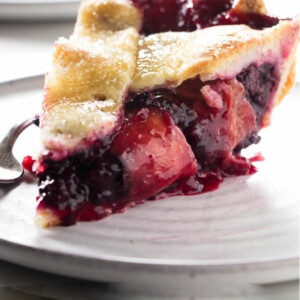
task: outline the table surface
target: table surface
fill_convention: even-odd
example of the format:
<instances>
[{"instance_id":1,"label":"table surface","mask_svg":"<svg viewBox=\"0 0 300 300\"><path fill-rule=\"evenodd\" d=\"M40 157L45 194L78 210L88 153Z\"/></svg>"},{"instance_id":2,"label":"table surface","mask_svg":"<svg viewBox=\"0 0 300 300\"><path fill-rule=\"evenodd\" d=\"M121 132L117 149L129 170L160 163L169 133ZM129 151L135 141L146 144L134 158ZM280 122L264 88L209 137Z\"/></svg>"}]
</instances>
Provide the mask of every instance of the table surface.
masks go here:
<instances>
[{"instance_id":1,"label":"table surface","mask_svg":"<svg viewBox=\"0 0 300 300\"><path fill-rule=\"evenodd\" d=\"M30 23L0 23L0 82L9 80L38 74L45 73L49 67L54 40L61 36L69 36L73 30L74 22ZM108 289L106 284L86 282L50 275L16 266L12 264L0 261L0 299L10 300L65 299L111 299L124 299L120 294L120 288L116 293L113 286ZM299 298L298 289L298 282L290 282L286 283L281 283L268 286L253 286L243 287L238 291L235 289L226 296L222 295L209 295L204 299L262 299L266 300L270 299L274 300L278 299L294 300ZM285 0L284 2L277 0L266 0L267 8L273 13L283 16L294 15L299 12L300 2L293 0ZM140 299L160 299L159 295L155 297L144 294ZM87 291L92 292L93 296L86 298ZM78 287L74 294L74 286ZM165 297L162 299L166 300L169 298ZM173 296L169 299L176 299ZM131 299L130 295L126 299Z\"/></svg>"}]
</instances>

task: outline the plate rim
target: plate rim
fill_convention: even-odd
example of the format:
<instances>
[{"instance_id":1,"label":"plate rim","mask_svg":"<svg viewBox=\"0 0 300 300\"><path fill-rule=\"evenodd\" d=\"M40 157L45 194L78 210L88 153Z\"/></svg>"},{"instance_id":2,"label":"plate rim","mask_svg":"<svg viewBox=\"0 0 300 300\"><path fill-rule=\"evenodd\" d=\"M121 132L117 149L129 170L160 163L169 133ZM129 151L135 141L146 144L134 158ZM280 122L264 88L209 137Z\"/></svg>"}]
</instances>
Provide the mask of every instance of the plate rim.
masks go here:
<instances>
[{"instance_id":1,"label":"plate rim","mask_svg":"<svg viewBox=\"0 0 300 300\"><path fill-rule=\"evenodd\" d=\"M299 277L299 257L268 261L257 261L252 263L230 264L181 265L141 263L140 262L110 261L70 254L58 254L54 252L43 249L38 249L10 242L0 239L0 251L2 260L36 270L44 272L73 278L103 282L113 282L131 284L143 284L149 282L155 286L160 285L162 281L166 284L169 280L178 282L177 288L181 289L187 284L193 287L197 286L204 279L207 283L207 275L210 281L223 281L257 284L268 284L278 282L283 282L289 280L297 280ZM282 274L283 269L287 271ZM181 282L176 281L176 277Z\"/></svg>"},{"instance_id":2,"label":"plate rim","mask_svg":"<svg viewBox=\"0 0 300 300\"><path fill-rule=\"evenodd\" d=\"M274 256L267 258L241 259L219 260L188 260L172 259L140 258L122 257L105 255L101 255L98 257L87 256L78 254L70 254L66 252L50 250L42 248L38 248L34 247L21 243L14 242L6 239L0 238L0 251L1 249L1 245L6 244L11 247L17 248L20 247L27 250L31 250L33 249L46 255L62 256L82 259L83 260L95 260L99 262L112 263L120 263L125 264L154 266L185 267L197 266L202 267L219 267L247 265L253 265L267 263L274 263L292 260L299 260L299 253L291 255L281 256Z\"/></svg>"}]
</instances>

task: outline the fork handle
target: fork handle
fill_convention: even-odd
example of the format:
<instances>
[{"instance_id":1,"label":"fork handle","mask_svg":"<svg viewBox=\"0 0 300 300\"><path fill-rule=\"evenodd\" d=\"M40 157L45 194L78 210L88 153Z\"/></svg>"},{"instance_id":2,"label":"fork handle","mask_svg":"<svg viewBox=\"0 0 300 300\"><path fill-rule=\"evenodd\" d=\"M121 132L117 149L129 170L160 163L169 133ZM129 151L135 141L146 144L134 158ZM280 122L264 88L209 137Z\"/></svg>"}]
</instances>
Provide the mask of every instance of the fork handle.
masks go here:
<instances>
[{"instance_id":1,"label":"fork handle","mask_svg":"<svg viewBox=\"0 0 300 300\"><path fill-rule=\"evenodd\" d=\"M4 143L6 147L11 150L16 140L21 133L27 128L35 122L36 118L37 117L28 119L20 124L14 126L10 129L8 133L4 138L1 143L3 145Z\"/></svg>"}]
</instances>

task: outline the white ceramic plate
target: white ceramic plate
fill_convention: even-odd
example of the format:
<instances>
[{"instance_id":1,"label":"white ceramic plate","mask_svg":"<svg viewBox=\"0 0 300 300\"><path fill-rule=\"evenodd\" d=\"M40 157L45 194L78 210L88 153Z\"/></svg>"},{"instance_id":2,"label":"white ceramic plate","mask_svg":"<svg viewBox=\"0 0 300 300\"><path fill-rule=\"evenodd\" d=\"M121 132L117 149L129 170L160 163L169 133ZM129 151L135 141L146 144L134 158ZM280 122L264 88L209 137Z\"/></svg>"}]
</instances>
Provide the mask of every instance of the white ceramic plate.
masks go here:
<instances>
[{"instance_id":1,"label":"white ceramic plate","mask_svg":"<svg viewBox=\"0 0 300 300\"><path fill-rule=\"evenodd\" d=\"M81 0L0 0L0 21L39 21L62 20L66 20L75 19L80 1Z\"/></svg>"},{"instance_id":2,"label":"white ceramic plate","mask_svg":"<svg viewBox=\"0 0 300 300\"><path fill-rule=\"evenodd\" d=\"M8 186L0 186L0 258L26 266L59 274L88 279L123 282L129 282L139 286L148 285L159 287L176 288L180 287L197 288L207 285L211 280L236 282L265 283L294 279L298 277L298 218L300 194L299 187L300 148L298 141L300 122L299 114L300 104L297 98L299 90L298 85L274 112L273 125L262 132L262 141L259 145L252 147L252 152L261 151L266 160L256 163L259 170L255 175L232 178L225 181L217 191L200 195L184 197L175 197L147 203L128 210L125 214L116 214L98 222L80 223L71 227L57 227L42 229L35 226L33 222L36 204L37 186L35 180L27 174L20 183ZM39 76L0 84L0 135L4 134L13 123L19 122L39 112L42 99L43 76ZM39 146L38 128L32 127L22 135L16 146L16 156L20 158L25 155L32 154Z\"/></svg>"}]
</instances>

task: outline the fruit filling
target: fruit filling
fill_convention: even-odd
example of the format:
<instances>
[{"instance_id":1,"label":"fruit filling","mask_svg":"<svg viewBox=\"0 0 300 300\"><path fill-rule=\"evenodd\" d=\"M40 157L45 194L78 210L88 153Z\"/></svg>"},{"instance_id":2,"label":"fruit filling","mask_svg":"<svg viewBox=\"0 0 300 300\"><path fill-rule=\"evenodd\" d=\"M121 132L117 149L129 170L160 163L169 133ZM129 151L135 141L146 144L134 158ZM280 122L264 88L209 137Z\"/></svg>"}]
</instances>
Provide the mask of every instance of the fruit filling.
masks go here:
<instances>
[{"instance_id":1,"label":"fruit filling","mask_svg":"<svg viewBox=\"0 0 300 300\"><path fill-rule=\"evenodd\" d=\"M266 63L258 67L254 64L250 66L237 75L237 79L242 83L245 88L246 92L246 96L252 107L255 113L257 128L258 130L265 126L267 121L263 118L271 109L274 103L269 99L273 99L272 98L277 89L279 80L278 70L274 64Z\"/></svg>"},{"instance_id":2,"label":"fruit filling","mask_svg":"<svg viewBox=\"0 0 300 300\"><path fill-rule=\"evenodd\" d=\"M255 29L261 29L275 25L279 22L278 18L256 13L245 13L240 11L236 11L233 7L233 0L150 0L133 0L133 3L139 7L143 13L143 20L142 33L147 35L149 34L170 31L193 31L197 29L218 25L245 24Z\"/></svg>"},{"instance_id":3,"label":"fruit filling","mask_svg":"<svg viewBox=\"0 0 300 300\"><path fill-rule=\"evenodd\" d=\"M148 106L153 106L158 107L170 113L176 125L182 130L196 157L198 162L203 169L209 168L219 160L230 156L235 147L240 143L247 139L256 129L255 117L251 106L245 96L245 91L241 83L235 79L224 81L219 80L203 83L198 78L187 80L177 88L172 90L168 89L160 89L140 94L133 95L127 104L127 108L137 106L143 107Z\"/></svg>"},{"instance_id":4,"label":"fruit filling","mask_svg":"<svg viewBox=\"0 0 300 300\"><path fill-rule=\"evenodd\" d=\"M38 209L50 208L58 216L65 226L81 221L101 219L107 215L121 210L131 203L136 203L166 188L175 181L185 177L192 176L196 171L197 163L193 153L182 132L174 123L169 113L160 110L156 108L144 108L126 113L124 121L119 133L104 147L95 146L70 156L62 161L56 161L51 158L51 153L44 157L36 171L39 182L39 204Z\"/></svg>"},{"instance_id":5,"label":"fruit filling","mask_svg":"<svg viewBox=\"0 0 300 300\"><path fill-rule=\"evenodd\" d=\"M58 216L62 225L70 225L78 221L87 221L100 219L112 213L122 211L125 207L141 202L145 199L157 199L172 195L195 194L216 189L226 176L251 174L256 171L249 161L238 154L242 148L259 141L256 131L263 126L263 118L272 106L272 97L278 83L275 65L265 64L260 66L252 65L238 74L236 79L202 82L197 78L187 80L177 88L169 89L163 88L128 95L125 107L125 116L120 129L116 134L100 144L95 143L85 149L62 160L55 160L50 152L34 164L27 156L22 165L30 171L34 168L39 181L39 203L38 210L51 209L52 213Z\"/></svg>"}]
</instances>

